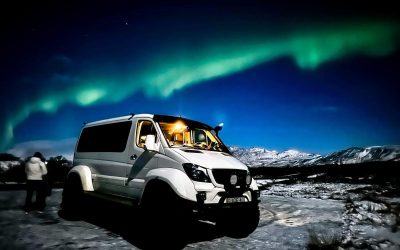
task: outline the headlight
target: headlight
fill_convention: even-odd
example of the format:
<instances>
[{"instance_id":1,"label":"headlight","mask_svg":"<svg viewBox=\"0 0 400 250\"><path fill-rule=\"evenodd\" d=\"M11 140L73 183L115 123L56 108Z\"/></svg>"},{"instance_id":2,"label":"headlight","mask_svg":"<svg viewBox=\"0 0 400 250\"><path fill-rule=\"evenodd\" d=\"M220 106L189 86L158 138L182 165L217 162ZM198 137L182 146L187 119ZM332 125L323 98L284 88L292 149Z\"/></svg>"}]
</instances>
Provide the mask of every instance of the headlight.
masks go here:
<instances>
[{"instance_id":1,"label":"headlight","mask_svg":"<svg viewBox=\"0 0 400 250\"><path fill-rule=\"evenodd\" d=\"M246 177L246 184L249 185L251 184L252 180L252 178L250 174L248 173Z\"/></svg>"},{"instance_id":2,"label":"headlight","mask_svg":"<svg viewBox=\"0 0 400 250\"><path fill-rule=\"evenodd\" d=\"M182 164L185 171L189 178L195 181L202 182L211 182L211 181L207 173L207 171L205 168L195 164L189 163L185 163L183 164Z\"/></svg>"}]
</instances>

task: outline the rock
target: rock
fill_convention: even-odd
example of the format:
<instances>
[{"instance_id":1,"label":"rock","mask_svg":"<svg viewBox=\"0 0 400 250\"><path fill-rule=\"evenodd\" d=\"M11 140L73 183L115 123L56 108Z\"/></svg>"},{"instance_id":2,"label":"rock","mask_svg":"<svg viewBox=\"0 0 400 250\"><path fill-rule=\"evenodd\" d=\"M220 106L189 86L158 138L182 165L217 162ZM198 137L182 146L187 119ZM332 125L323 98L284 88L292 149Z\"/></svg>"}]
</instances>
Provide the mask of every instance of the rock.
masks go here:
<instances>
[{"instance_id":1,"label":"rock","mask_svg":"<svg viewBox=\"0 0 400 250\"><path fill-rule=\"evenodd\" d=\"M346 236L344 240L342 242L343 245L348 246L352 245L352 243L351 236Z\"/></svg>"},{"instance_id":2,"label":"rock","mask_svg":"<svg viewBox=\"0 0 400 250\"><path fill-rule=\"evenodd\" d=\"M355 239L357 240L353 240L353 243L354 247L360 249L360 248L364 249L368 247L368 244L362 239Z\"/></svg>"},{"instance_id":3,"label":"rock","mask_svg":"<svg viewBox=\"0 0 400 250\"><path fill-rule=\"evenodd\" d=\"M390 247L390 244L386 243L379 243L379 247L382 249L386 249Z\"/></svg>"},{"instance_id":4,"label":"rock","mask_svg":"<svg viewBox=\"0 0 400 250\"><path fill-rule=\"evenodd\" d=\"M370 245L370 248L374 250L381 250L379 249L381 248L376 245Z\"/></svg>"},{"instance_id":5,"label":"rock","mask_svg":"<svg viewBox=\"0 0 400 250\"><path fill-rule=\"evenodd\" d=\"M390 214L384 217L386 218L384 220L385 224L389 225L390 226L396 225L397 221L396 220L397 218L395 214Z\"/></svg>"},{"instance_id":6,"label":"rock","mask_svg":"<svg viewBox=\"0 0 400 250\"><path fill-rule=\"evenodd\" d=\"M364 210L373 212L376 211L388 211L388 207L385 204L381 203L377 203L370 201L358 201L360 202L356 202L355 205Z\"/></svg>"},{"instance_id":7,"label":"rock","mask_svg":"<svg viewBox=\"0 0 400 250\"><path fill-rule=\"evenodd\" d=\"M382 219L378 217L380 216L377 215L372 213L368 213L367 215L368 219L369 219L373 222L377 224L382 224Z\"/></svg>"},{"instance_id":8,"label":"rock","mask_svg":"<svg viewBox=\"0 0 400 250\"><path fill-rule=\"evenodd\" d=\"M355 217L356 218L361 221L362 219L363 221L363 216L360 214L356 214L354 215Z\"/></svg>"}]
</instances>

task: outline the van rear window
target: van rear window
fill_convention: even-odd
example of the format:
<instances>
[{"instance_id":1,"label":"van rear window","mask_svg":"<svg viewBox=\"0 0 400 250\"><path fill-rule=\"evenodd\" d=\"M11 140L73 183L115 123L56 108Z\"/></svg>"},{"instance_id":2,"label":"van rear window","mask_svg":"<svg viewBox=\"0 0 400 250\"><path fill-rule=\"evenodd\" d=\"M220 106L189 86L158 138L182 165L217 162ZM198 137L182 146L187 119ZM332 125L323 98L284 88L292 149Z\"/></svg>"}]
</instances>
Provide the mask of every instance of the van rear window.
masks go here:
<instances>
[{"instance_id":1,"label":"van rear window","mask_svg":"<svg viewBox=\"0 0 400 250\"><path fill-rule=\"evenodd\" d=\"M77 148L77 152L122 152L125 150L130 130L132 123L130 120L125 122L121 122L90 127L84 128L81 134L78 144Z\"/></svg>"}]
</instances>

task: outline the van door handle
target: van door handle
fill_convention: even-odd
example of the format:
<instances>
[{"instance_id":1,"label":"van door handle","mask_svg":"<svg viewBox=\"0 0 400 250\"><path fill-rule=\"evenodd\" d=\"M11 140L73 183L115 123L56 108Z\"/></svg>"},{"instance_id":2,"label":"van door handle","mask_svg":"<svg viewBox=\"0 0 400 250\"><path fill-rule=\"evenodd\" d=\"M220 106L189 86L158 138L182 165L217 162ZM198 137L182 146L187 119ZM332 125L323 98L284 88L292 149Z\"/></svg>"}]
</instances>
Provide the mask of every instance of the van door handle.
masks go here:
<instances>
[{"instance_id":1,"label":"van door handle","mask_svg":"<svg viewBox=\"0 0 400 250\"><path fill-rule=\"evenodd\" d=\"M137 159L137 155L135 154L133 155L131 155L130 158L132 160L136 160Z\"/></svg>"}]
</instances>

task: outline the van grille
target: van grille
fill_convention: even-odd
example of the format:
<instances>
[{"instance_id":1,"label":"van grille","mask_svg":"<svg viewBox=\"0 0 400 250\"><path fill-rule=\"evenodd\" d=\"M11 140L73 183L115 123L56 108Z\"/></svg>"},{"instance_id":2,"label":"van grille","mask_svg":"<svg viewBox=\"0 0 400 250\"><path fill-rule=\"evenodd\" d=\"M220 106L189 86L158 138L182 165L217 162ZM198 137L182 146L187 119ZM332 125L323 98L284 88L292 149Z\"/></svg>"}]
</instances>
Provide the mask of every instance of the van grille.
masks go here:
<instances>
[{"instance_id":1,"label":"van grille","mask_svg":"<svg viewBox=\"0 0 400 250\"><path fill-rule=\"evenodd\" d=\"M222 184L227 189L231 189L239 187L241 189L246 187L246 181L247 171L245 170L225 169L213 169L212 172L215 180L218 184ZM236 174L238 178L237 180L237 184L233 186L230 182L230 179L233 174Z\"/></svg>"}]
</instances>

